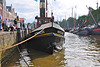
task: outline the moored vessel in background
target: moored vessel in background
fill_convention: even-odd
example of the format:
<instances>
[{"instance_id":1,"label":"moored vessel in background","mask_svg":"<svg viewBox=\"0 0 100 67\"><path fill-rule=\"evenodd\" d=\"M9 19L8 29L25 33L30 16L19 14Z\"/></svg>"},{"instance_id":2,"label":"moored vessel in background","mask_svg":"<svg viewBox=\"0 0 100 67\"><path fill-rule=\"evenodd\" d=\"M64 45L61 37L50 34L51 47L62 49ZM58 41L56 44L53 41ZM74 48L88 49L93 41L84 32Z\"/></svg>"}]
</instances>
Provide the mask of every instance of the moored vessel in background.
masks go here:
<instances>
[{"instance_id":1,"label":"moored vessel in background","mask_svg":"<svg viewBox=\"0 0 100 67\"><path fill-rule=\"evenodd\" d=\"M90 10L89 10L90 14L93 19L95 23L96 24L92 26L94 27L90 29L93 31L90 31L91 36L92 35L100 35L100 26L98 16L98 1L97 3L97 21L95 20ZM90 9L88 7L86 8Z\"/></svg>"},{"instance_id":2,"label":"moored vessel in background","mask_svg":"<svg viewBox=\"0 0 100 67\"><path fill-rule=\"evenodd\" d=\"M96 25L92 28L91 27L92 32L91 30L91 35L100 35L100 25Z\"/></svg>"}]
</instances>

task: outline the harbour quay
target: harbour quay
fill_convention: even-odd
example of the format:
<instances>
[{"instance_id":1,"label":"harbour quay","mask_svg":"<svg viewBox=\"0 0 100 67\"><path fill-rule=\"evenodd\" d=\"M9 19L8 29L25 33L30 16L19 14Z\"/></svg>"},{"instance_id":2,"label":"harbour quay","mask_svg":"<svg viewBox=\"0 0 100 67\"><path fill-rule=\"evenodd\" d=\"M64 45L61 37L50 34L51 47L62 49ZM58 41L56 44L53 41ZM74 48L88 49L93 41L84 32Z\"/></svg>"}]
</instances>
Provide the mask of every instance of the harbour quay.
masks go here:
<instances>
[{"instance_id":1,"label":"harbour quay","mask_svg":"<svg viewBox=\"0 0 100 67\"><path fill-rule=\"evenodd\" d=\"M13 47L13 48L6 50L6 48L10 47L11 46L19 42L18 42L23 40L26 39L29 36L29 34L31 31L28 30L25 30L25 31L24 30L21 30L19 33L18 31L13 31L13 32L8 31L8 32L0 32L0 50L5 49L5 50L2 51L0 51L0 61L2 62L0 64L2 63L5 63L9 59L9 57L11 57L10 54L15 52L15 49L16 47ZM18 38L18 37L20 37ZM19 38L21 38L19 39Z\"/></svg>"}]
</instances>

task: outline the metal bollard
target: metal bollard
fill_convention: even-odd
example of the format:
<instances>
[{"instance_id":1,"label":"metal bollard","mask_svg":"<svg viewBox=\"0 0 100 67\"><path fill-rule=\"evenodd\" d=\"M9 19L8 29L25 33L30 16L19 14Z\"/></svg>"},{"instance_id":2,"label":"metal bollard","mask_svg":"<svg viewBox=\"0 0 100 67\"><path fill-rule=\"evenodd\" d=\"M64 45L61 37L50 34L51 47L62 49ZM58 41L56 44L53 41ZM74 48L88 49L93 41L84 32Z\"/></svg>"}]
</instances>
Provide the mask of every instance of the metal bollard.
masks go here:
<instances>
[{"instance_id":1,"label":"metal bollard","mask_svg":"<svg viewBox=\"0 0 100 67\"><path fill-rule=\"evenodd\" d=\"M24 33L26 39L27 33L27 25L25 23L25 32Z\"/></svg>"},{"instance_id":2,"label":"metal bollard","mask_svg":"<svg viewBox=\"0 0 100 67\"><path fill-rule=\"evenodd\" d=\"M21 37L20 28L20 22L18 20L17 25L17 40L18 42L21 41Z\"/></svg>"}]
</instances>

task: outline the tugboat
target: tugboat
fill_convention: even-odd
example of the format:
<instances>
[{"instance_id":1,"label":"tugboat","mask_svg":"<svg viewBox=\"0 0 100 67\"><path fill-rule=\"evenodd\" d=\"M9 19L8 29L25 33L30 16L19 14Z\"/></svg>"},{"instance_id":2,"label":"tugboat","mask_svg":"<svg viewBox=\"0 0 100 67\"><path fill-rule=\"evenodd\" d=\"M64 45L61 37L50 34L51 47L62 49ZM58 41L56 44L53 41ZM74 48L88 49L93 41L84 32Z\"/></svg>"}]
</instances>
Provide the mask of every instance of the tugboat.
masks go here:
<instances>
[{"instance_id":1,"label":"tugboat","mask_svg":"<svg viewBox=\"0 0 100 67\"><path fill-rule=\"evenodd\" d=\"M65 41L64 35L65 33L64 29L56 22L54 22L54 19L53 12L51 13L51 17L47 17L47 12L46 14L46 18L45 15L45 4L46 4L46 11L47 9L47 0L46 1L46 3L45 2L45 0L40 0L40 17L36 17L37 21L37 25L36 29L32 31L31 35L35 35L36 34L44 28L45 28L42 32L37 35L32 39L31 38L30 43L32 44L28 45L37 50L38 50L46 52L52 54L57 51L61 50L63 47L63 45Z\"/></svg>"}]
</instances>

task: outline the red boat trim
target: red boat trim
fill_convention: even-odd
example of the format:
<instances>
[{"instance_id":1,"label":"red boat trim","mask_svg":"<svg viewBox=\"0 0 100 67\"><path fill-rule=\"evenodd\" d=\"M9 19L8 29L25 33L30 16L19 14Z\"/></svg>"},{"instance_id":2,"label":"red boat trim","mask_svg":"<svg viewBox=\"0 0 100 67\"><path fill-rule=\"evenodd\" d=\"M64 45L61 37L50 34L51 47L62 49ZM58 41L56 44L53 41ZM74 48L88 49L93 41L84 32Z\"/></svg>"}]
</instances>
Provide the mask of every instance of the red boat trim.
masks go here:
<instances>
[{"instance_id":1,"label":"red boat trim","mask_svg":"<svg viewBox=\"0 0 100 67\"><path fill-rule=\"evenodd\" d=\"M100 32L100 28L96 28L98 29L94 29L93 32Z\"/></svg>"}]
</instances>

